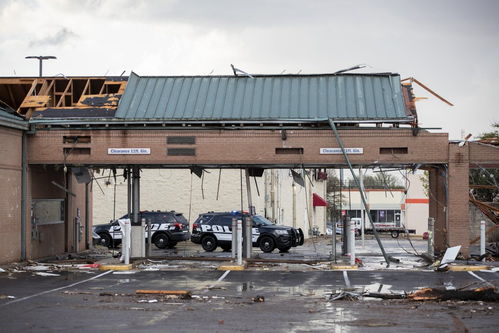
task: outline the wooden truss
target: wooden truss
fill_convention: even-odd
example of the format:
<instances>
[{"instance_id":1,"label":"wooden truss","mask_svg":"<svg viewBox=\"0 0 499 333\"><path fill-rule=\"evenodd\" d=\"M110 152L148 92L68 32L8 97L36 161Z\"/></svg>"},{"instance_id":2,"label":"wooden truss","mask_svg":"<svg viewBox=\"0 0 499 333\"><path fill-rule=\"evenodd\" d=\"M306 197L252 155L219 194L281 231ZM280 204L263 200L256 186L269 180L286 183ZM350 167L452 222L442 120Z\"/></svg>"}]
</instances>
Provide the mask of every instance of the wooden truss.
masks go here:
<instances>
[{"instance_id":1,"label":"wooden truss","mask_svg":"<svg viewBox=\"0 0 499 333\"><path fill-rule=\"evenodd\" d=\"M79 77L70 78L62 77L57 77L53 78L0 78L0 100L4 106L6 106L27 118L32 117L34 112L53 109L76 108L117 108L119 99L124 92L127 82L125 78L87 77L89 78Z\"/></svg>"}]
</instances>

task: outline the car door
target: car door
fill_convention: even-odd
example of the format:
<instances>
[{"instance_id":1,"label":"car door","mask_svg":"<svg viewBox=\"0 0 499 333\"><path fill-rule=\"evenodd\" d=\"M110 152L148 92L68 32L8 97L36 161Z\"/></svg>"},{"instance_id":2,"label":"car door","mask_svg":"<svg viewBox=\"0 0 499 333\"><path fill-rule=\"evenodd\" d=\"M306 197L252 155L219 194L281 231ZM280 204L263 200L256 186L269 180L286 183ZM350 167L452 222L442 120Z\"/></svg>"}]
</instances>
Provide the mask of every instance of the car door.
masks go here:
<instances>
[{"instance_id":1,"label":"car door","mask_svg":"<svg viewBox=\"0 0 499 333\"><path fill-rule=\"evenodd\" d=\"M216 232L217 239L221 240L222 241L232 241L232 216L228 216L224 215L218 217L216 230L214 229Z\"/></svg>"}]
</instances>

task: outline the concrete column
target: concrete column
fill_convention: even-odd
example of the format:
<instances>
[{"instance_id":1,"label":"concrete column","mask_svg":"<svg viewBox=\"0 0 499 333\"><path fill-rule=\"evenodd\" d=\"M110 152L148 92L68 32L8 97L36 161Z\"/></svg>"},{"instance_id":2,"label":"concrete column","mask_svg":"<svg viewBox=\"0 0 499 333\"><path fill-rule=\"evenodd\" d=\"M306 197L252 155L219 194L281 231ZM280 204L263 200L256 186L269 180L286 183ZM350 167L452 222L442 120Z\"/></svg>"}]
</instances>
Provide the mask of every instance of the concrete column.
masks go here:
<instances>
[{"instance_id":1,"label":"concrete column","mask_svg":"<svg viewBox=\"0 0 499 333\"><path fill-rule=\"evenodd\" d=\"M140 218L140 169L138 166L134 166L132 170L132 208L131 231L130 257L135 258L141 258L145 257L145 237L144 222Z\"/></svg>"},{"instance_id":2,"label":"concrete column","mask_svg":"<svg viewBox=\"0 0 499 333\"><path fill-rule=\"evenodd\" d=\"M448 203L447 233L449 246L461 245L461 252L465 257L469 257L469 243L470 239L469 212L469 150L468 145L460 147L456 144L450 143L449 148Z\"/></svg>"}]
</instances>

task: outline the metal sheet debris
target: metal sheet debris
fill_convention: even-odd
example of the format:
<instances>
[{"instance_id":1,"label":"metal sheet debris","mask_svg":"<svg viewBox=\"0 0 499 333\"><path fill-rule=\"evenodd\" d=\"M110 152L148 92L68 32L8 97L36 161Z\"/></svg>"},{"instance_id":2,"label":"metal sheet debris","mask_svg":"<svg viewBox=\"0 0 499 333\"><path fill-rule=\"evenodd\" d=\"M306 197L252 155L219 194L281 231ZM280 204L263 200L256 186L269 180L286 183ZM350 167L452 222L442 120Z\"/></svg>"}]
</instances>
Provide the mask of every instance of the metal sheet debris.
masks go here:
<instances>
[{"instance_id":1,"label":"metal sheet debris","mask_svg":"<svg viewBox=\"0 0 499 333\"><path fill-rule=\"evenodd\" d=\"M445 253L444 256L441 261L441 265L442 265L455 261L456 258L459 253L461 246L459 245L460 246L456 246L448 248Z\"/></svg>"}]
</instances>

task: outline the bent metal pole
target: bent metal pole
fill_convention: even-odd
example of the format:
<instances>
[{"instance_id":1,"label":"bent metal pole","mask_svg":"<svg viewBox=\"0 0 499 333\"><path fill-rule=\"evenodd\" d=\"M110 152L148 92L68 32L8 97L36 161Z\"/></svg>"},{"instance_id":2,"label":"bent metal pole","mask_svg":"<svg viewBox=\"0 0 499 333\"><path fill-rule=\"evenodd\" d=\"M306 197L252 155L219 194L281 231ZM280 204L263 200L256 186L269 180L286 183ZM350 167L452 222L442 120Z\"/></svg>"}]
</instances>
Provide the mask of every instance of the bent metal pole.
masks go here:
<instances>
[{"instance_id":1,"label":"bent metal pole","mask_svg":"<svg viewBox=\"0 0 499 333\"><path fill-rule=\"evenodd\" d=\"M367 213L370 223L372 227L373 233L380 248L387 264L388 268L390 264L390 260L380 240L378 232L377 232L370 213L368 208L364 193L361 189L359 192L363 206ZM329 118L329 123L335 135L337 141L339 145L350 170L352 176L356 183L356 185L360 190L360 184L358 179L356 176L349 158L346 152L344 147L343 142L333 121Z\"/></svg>"}]
</instances>

